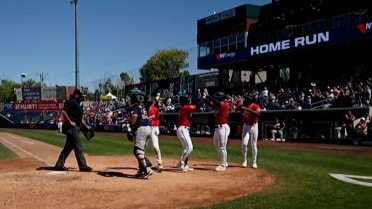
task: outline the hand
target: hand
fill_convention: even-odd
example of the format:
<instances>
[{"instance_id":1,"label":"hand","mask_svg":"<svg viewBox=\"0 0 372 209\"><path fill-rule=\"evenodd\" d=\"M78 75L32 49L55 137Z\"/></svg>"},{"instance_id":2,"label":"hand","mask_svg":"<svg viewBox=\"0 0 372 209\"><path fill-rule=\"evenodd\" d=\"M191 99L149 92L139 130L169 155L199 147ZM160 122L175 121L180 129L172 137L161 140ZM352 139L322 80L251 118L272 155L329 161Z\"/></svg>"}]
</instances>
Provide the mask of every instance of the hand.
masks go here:
<instances>
[{"instance_id":1,"label":"hand","mask_svg":"<svg viewBox=\"0 0 372 209\"><path fill-rule=\"evenodd\" d=\"M207 96L209 95L207 88L206 90L205 88L203 93Z\"/></svg>"},{"instance_id":2,"label":"hand","mask_svg":"<svg viewBox=\"0 0 372 209\"><path fill-rule=\"evenodd\" d=\"M69 122L71 126L76 127L77 125L75 122L71 121Z\"/></svg>"}]
</instances>

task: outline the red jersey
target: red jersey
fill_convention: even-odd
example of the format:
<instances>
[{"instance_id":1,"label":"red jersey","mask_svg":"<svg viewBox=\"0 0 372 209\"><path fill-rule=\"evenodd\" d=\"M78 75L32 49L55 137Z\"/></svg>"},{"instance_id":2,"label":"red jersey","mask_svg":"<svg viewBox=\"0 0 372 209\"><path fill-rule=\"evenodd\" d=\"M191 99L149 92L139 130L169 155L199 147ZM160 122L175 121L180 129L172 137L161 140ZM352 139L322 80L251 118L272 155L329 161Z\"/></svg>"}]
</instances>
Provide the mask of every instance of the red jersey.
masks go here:
<instances>
[{"instance_id":1,"label":"red jersey","mask_svg":"<svg viewBox=\"0 0 372 209\"><path fill-rule=\"evenodd\" d=\"M211 107L216 110L215 115L214 124L217 125L226 124L228 123L229 107L229 103L225 101L221 101L220 104L220 106L217 106L215 103L211 102Z\"/></svg>"},{"instance_id":2,"label":"red jersey","mask_svg":"<svg viewBox=\"0 0 372 209\"><path fill-rule=\"evenodd\" d=\"M195 106L197 105L187 104L182 106L181 106L179 110L179 114L177 126L185 126L190 128L191 124L191 118L192 112L195 112L197 107Z\"/></svg>"},{"instance_id":3,"label":"red jersey","mask_svg":"<svg viewBox=\"0 0 372 209\"><path fill-rule=\"evenodd\" d=\"M150 121L150 125L153 126L159 126L160 124L160 117L159 108L157 107L153 104L154 105L151 105L148 111L148 117L154 116Z\"/></svg>"},{"instance_id":4,"label":"red jersey","mask_svg":"<svg viewBox=\"0 0 372 209\"><path fill-rule=\"evenodd\" d=\"M250 125L254 124L255 123L259 122L259 116L248 111L242 109L242 106L238 106L236 109L236 111L241 111L242 113L242 122L247 124ZM248 107L248 108L258 112L262 111L261 110L259 105L255 103L251 103Z\"/></svg>"},{"instance_id":5,"label":"red jersey","mask_svg":"<svg viewBox=\"0 0 372 209\"><path fill-rule=\"evenodd\" d=\"M62 115L61 114L58 118L58 122L64 122L65 120L64 116Z\"/></svg>"}]
</instances>

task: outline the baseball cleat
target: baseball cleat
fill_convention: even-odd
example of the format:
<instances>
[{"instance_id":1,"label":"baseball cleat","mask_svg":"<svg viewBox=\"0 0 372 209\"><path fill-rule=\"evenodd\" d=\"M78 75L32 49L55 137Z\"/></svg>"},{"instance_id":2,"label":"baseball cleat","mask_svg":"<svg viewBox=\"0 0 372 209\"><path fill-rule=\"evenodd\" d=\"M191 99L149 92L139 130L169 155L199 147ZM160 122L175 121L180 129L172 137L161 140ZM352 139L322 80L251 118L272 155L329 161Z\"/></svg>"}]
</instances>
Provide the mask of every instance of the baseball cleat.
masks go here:
<instances>
[{"instance_id":1,"label":"baseball cleat","mask_svg":"<svg viewBox=\"0 0 372 209\"><path fill-rule=\"evenodd\" d=\"M52 169L55 171L68 171L68 168L64 166L60 167L56 166Z\"/></svg>"},{"instance_id":2,"label":"baseball cleat","mask_svg":"<svg viewBox=\"0 0 372 209\"><path fill-rule=\"evenodd\" d=\"M185 168L183 169L185 169L189 171L193 171L195 169L193 168L192 168L187 165L183 167Z\"/></svg>"},{"instance_id":3,"label":"baseball cleat","mask_svg":"<svg viewBox=\"0 0 372 209\"><path fill-rule=\"evenodd\" d=\"M151 176L153 173L153 172L151 169L147 171L142 177L144 179L148 179L150 175Z\"/></svg>"},{"instance_id":4,"label":"baseball cleat","mask_svg":"<svg viewBox=\"0 0 372 209\"><path fill-rule=\"evenodd\" d=\"M158 167L158 171L161 172L165 169L164 168L162 164L159 164Z\"/></svg>"},{"instance_id":5,"label":"baseball cleat","mask_svg":"<svg viewBox=\"0 0 372 209\"><path fill-rule=\"evenodd\" d=\"M257 164L255 163L254 163L251 165L253 166L251 167L256 169L257 168Z\"/></svg>"},{"instance_id":6,"label":"baseball cleat","mask_svg":"<svg viewBox=\"0 0 372 209\"><path fill-rule=\"evenodd\" d=\"M226 167L224 166L218 165L215 169L215 171L220 172L226 171Z\"/></svg>"},{"instance_id":7,"label":"baseball cleat","mask_svg":"<svg viewBox=\"0 0 372 209\"><path fill-rule=\"evenodd\" d=\"M247 160L244 160L242 164L242 167L245 167L243 168L247 167Z\"/></svg>"}]
</instances>

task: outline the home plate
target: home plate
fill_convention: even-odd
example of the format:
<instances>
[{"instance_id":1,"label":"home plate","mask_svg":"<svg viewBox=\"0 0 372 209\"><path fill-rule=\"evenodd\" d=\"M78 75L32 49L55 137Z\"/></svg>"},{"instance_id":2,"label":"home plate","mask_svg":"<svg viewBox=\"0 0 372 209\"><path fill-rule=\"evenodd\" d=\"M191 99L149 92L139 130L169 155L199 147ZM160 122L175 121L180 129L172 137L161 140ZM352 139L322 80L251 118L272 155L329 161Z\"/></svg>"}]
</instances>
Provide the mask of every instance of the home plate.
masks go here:
<instances>
[{"instance_id":1,"label":"home plate","mask_svg":"<svg viewBox=\"0 0 372 209\"><path fill-rule=\"evenodd\" d=\"M66 174L66 171L52 171L45 174L49 175L57 175Z\"/></svg>"}]
</instances>

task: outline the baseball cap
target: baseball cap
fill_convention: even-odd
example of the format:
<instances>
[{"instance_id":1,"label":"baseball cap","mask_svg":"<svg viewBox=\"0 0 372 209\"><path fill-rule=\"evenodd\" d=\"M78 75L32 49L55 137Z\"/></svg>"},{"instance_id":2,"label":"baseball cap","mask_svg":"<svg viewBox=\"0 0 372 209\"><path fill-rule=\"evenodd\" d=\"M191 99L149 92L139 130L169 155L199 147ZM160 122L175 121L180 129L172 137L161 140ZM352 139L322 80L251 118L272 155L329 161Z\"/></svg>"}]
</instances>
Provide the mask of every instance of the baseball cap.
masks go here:
<instances>
[{"instance_id":1,"label":"baseball cap","mask_svg":"<svg viewBox=\"0 0 372 209\"><path fill-rule=\"evenodd\" d=\"M76 89L75 89L73 93L73 95L80 95L78 96L82 97L82 94L80 90Z\"/></svg>"}]
</instances>

